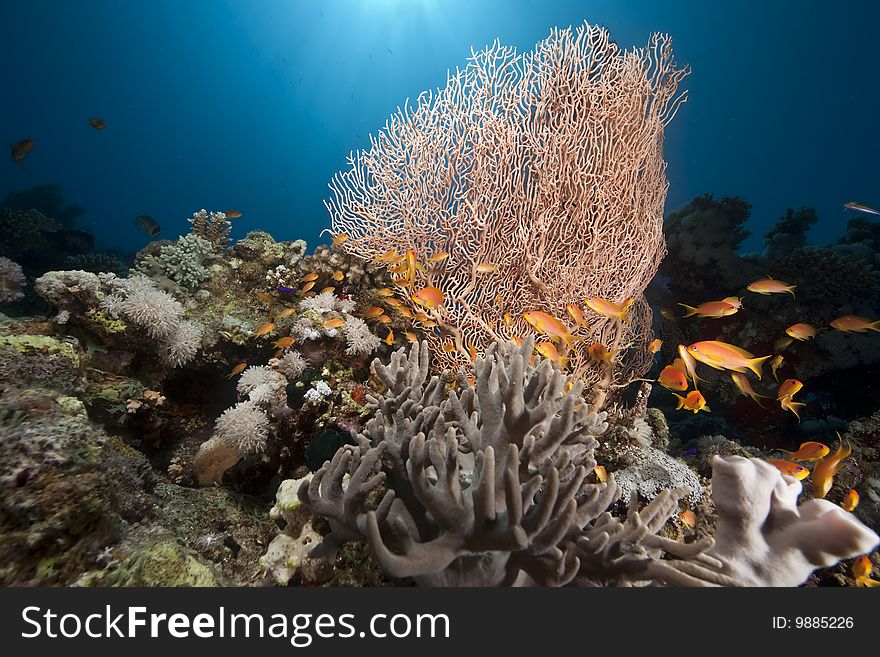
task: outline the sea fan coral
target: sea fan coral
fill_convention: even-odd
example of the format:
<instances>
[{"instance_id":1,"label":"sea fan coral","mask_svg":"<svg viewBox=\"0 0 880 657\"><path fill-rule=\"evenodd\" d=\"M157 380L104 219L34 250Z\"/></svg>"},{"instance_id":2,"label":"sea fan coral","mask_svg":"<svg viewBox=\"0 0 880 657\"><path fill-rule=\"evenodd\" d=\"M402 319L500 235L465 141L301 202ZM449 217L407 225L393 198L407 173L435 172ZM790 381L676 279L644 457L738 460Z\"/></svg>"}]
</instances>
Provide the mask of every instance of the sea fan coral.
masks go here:
<instances>
[{"instance_id":1,"label":"sea fan coral","mask_svg":"<svg viewBox=\"0 0 880 657\"><path fill-rule=\"evenodd\" d=\"M440 264L413 273L411 290L434 285L446 296L442 306L428 314L455 343L454 354L437 348L447 336L428 335L442 366L470 363L469 345L482 349L496 339L532 332L521 314L535 308L565 319L567 304L581 304L585 297L597 296L617 302L636 298L630 324L590 315L588 327L573 329L582 339L569 360L575 377L585 382L598 408L613 385L644 373L651 361L646 345L652 314L641 296L665 253L661 218L667 187L662 149L663 131L686 96L676 90L687 71L674 66L669 37L656 34L646 48L623 52L604 29L586 24L576 29L555 30L530 53L520 54L497 43L472 56L466 68L449 75L446 88L425 94L393 115L368 148L349 157L350 169L336 175L331 184L333 198L326 202L334 233L350 236L341 249L370 260L394 247L401 254L411 249L421 264L440 250L449 254ZM587 348L594 340L620 350L613 372L588 358ZM504 313L511 314L511 326L500 321Z\"/></svg>"}]
</instances>

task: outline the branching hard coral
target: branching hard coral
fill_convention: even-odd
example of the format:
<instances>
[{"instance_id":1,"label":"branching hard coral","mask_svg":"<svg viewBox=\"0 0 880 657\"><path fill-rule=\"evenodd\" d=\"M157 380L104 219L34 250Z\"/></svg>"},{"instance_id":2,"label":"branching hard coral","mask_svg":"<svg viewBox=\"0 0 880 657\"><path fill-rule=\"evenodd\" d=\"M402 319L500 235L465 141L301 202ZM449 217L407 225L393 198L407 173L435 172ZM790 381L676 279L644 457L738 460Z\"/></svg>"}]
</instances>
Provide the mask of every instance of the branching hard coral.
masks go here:
<instances>
[{"instance_id":1,"label":"branching hard coral","mask_svg":"<svg viewBox=\"0 0 880 657\"><path fill-rule=\"evenodd\" d=\"M674 66L669 37L656 34L646 48L622 51L604 29L586 24L576 29L555 30L531 52L522 54L497 43L472 55L466 68L449 75L445 88L420 95L414 106L404 105L371 140L371 148L350 155L348 170L337 174L331 183L333 198L327 202L334 233L350 236L340 248L369 260L391 249L412 250L421 265L440 250L449 254L445 260L416 273L405 295L426 285L438 287L445 296L444 304L430 314L447 335L428 335L441 366L470 363L469 346L482 350L497 339L531 332L522 313L539 309L565 319L567 304L579 304L593 295L620 302L629 297L638 299L629 325L593 315L570 357L573 375L589 385L610 378L586 353L593 340L621 350L610 382L589 393L598 398L608 394L612 383L625 382L645 371L652 361L646 347L652 312L640 298L664 254L662 215L667 186L662 150L664 128L685 98L676 89L687 71ZM451 334L455 352L438 348ZM513 318L510 328L501 319L505 312Z\"/></svg>"},{"instance_id":2,"label":"branching hard coral","mask_svg":"<svg viewBox=\"0 0 880 657\"><path fill-rule=\"evenodd\" d=\"M177 242L161 246L158 255L144 254L136 264L135 271L144 275L152 277L163 276L188 289L193 290L209 278L210 274L208 270L204 265L204 261L213 255L215 247L208 241L196 234L191 234L178 238Z\"/></svg>"},{"instance_id":3,"label":"branching hard coral","mask_svg":"<svg viewBox=\"0 0 880 657\"><path fill-rule=\"evenodd\" d=\"M223 251L229 244L230 240L229 236L231 229L231 223L223 212L213 212L208 213L205 208L193 213L192 217L188 220L191 225L191 234L199 237L205 240L211 244L214 251L219 252Z\"/></svg>"},{"instance_id":4,"label":"branching hard coral","mask_svg":"<svg viewBox=\"0 0 880 657\"><path fill-rule=\"evenodd\" d=\"M21 267L16 263L4 256L0 256L0 303L5 303L17 300L23 298L23 294L20 290L27 280Z\"/></svg>"},{"instance_id":5,"label":"branching hard coral","mask_svg":"<svg viewBox=\"0 0 880 657\"><path fill-rule=\"evenodd\" d=\"M712 487L720 516L718 541L708 538L687 545L657 535L690 490L664 490L642 509L634 493L626 517L620 520L605 511L621 494L612 473L606 484L587 484L585 474L594 467L595 436L605 431L604 415L586 412L578 383L566 393L566 378L546 360L530 367L533 345L530 338L518 349L509 343L494 344L475 364L476 385L471 387L463 374L458 374L456 391L447 391L448 373L429 378L427 344L414 344L409 353L395 352L388 367L374 360L375 373L389 389L383 397L370 399L378 411L357 437L357 448L344 447L299 489L299 498L315 514L328 519L331 530L311 556L332 556L344 541L368 541L377 562L390 577L412 577L422 585L565 584L572 581L584 585L797 585L815 568L871 550L879 538L848 513L810 502L798 508L793 504L801 486L766 464L748 459L716 461L717 482Z\"/></svg>"}]
</instances>

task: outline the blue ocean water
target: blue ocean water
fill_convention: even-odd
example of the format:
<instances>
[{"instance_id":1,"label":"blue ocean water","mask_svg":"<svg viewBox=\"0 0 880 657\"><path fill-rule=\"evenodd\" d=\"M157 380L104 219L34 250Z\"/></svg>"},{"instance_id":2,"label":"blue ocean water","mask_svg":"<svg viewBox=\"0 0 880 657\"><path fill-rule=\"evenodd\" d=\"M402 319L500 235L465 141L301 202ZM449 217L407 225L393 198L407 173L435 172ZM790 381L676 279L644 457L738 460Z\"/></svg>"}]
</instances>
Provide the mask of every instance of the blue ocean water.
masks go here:
<instances>
[{"instance_id":1,"label":"blue ocean water","mask_svg":"<svg viewBox=\"0 0 880 657\"><path fill-rule=\"evenodd\" d=\"M811 242L835 240L845 225L844 201L880 206L880 93L876 35L880 5L864 2L739 2L514 0L155 0L149 2L12 0L0 4L0 131L4 146L29 137L37 143L19 169L8 156L0 165L0 197L39 185L58 184L67 201L86 209L76 223L110 247L136 251L150 239L133 224L135 215L150 214L162 225L164 239L187 231L186 217L199 208L242 211L235 236L260 228L280 239L306 238L313 245L329 219L323 206L328 180L406 98L444 83L447 69L464 65L469 51L496 40L528 50L554 27L589 22L606 25L621 46L643 45L654 30L671 33L678 61L694 69L685 84L690 97L666 133L670 210L701 193L740 195L753 204L752 233L743 250L760 250L762 232L791 206L815 206L821 222L810 231ZM103 118L107 128L99 132L86 123L92 117Z\"/></svg>"}]
</instances>

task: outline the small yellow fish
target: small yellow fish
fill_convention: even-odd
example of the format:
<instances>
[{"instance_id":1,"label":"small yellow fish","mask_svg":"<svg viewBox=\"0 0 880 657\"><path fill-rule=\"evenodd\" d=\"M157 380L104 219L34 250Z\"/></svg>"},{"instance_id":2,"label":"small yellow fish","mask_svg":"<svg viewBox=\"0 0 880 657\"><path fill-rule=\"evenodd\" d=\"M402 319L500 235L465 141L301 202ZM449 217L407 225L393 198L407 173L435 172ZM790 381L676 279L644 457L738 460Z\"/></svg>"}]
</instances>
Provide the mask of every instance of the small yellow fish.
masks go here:
<instances>
[{"instance_id":1,"label":"small yellow fish","mask_svg":"<svg viewBox=\"0 0 880 657\"><path fill-rule=\"evenodd\" d=\"M415 302L422 306L431 309L435 309L444 304L445 297L442 291L435 287L429 286L413 293L412 297Z\"/></svg>"},{"instance_id":2,"label":"small yellow fish","mask_svg":"<svg viewBox=\"0 0 880 657\"><path fill-rule=\"evenodd\" d=\"M381 288L376 291L381 297L385 298L389 297L393 297L395 293L394 290L387 288Z\"/></svg>"},{"instance_id":3,"label":"small yellow fish","mask_svg":"<svg viewBox=\"0 0 880 657\"><path fill-rule=\"evenodd\" d=\"M673 393L678 400L677 410L683 409L692 411L695 414L702 410L710 413L710 408L708 407L705 399L699 390L693 390L684 397L675 393Z\"/></svg>"},{"instance_id":4,"label":"small yellow fish","mask_svg":"<svg viewBox=\"0 0 880 657\"><path fill-rule=\"evenodd\" d=\"M389 329L388 333L384 341L386 345L393 345L395 339L394 335L393 330Z\"/></svg>"},{"instance_id":5,"label":"small yellow fish","mask_svg":"<svg viewBox=\"0 0 880 657\"><path fill-rule=\"evenodd\" d=\"M383 314L376 317L376 321L383 324L389 324L393 321L391 317L385 314Z\"/></svg>"},{"instance_id":6,"label":"small yellow fish","mask_svg":"<svg viewBox=\"0 0 880 657\"><path fill-rule=\"evenodd\" d=\"M830 326L838 330L846 332L857 332L861 333L870 330L880 332L880 320L874 322L864 317L859 316L847 315L838 318L830 322Z\"/></svg>"},{"instance_id":7,"label":"small yellow fish","mask_svg":"<svg viewBox=\"0 0 880 657\"><path fill-rule=\"evenodd\" d=\"M830 452L830 448L822 443L814 441L809 441L801 444L797 451L793 452L780 449L779 451L786 453L789 461L816 461L824 457Z\"/></svg>"},{"instance_id":8,"label":"small yellow fish","mask_svg":"<svg viewBox=\"0 0 880 657\"><path fill-rule=\"evenodd\" d=\"M843 500L839 505L845 510L851 512L859 505L860 497L857 491L851 488L845 495Z\"/></svg>"},{"instance_id":9,"label":"small yellow fish","mask_svg":"<svg viewBox=\"0 0 880 657\"><path fill-rule=\"evenodd\" d=\"M801 341L805 341L814 338L816 334L816 329L808 323L797 323L785 329L786 334L792 338Z\"/></svg>"},{"instance_id":10,"label":"small yellow fish","mask_svg":"<svg viewBox=\"0 0 880 657\"><path fill-rule=\"evenodd\" d=\"M277 340L272 344L277 348L282 349L287 348L291 346L295 343L295 338L288 336Z\"/></svg>"},{"instance_id":11,"label":"small yellow fish","mask_svg":"<svg viewBox=\"0 0 880 657\"><path fill-rule=\"evenodd\" d=\"M420 321L423 322L428 321L429 319L428 315L421 311L416 311L415 314L415 318Z\"/></svg>"},{"instance_id":12,"label":"small yellow fish","mask_svg":"<svg viewBox=\"0 0 880 657\"><path fill-rule=\"evenodd\" d=\"M439 251L430 256L427 260L427 263L431 264L435 264L439 263L448 258L449 254L444 251Z\"/></svg>"},{"instance_id":13,"label":"small yellow fish","mask_svg":"<svg viewBox=\"0 0 880 657\"><path fill-rule=\"evenodd\" d=\"M335 270L332 276L333 280L339 282L343 281L345 277L345 273L344 272L340 270Z\"/></svg>"},{"instance_id":14,"label":"small yellow fish","mask_svg":"<svg viewBox=\"0 0 880 657\"><path fill-rule=\"evenodd\" d=\"M851 568L851 572L854 578L857 587L875 587L880 586L880 581L871 578L873 566L868 556L864 555L857 558L853 563Z\"/></svg>"},{"instance_id":15,"label":"small yellow fish","mask_svg":"<svg viewBox=\"0 0 880 657\"><path fill-rule=\"evenodd\" d=\"M688 383L686 373L681 369L672 365L667 365L661 372L658 378L660 385L670 390L677 391L683 391L688 389Z\"/></svg>"},{"instance_id":16,"label":"small yellow fish","mask_svg":"<svg viewBox=\"0 0 880 657\"><path fill-rule=\"evenodd\" d=\"M719 318L729 316L739 311L737 307L723 301L713 301L704 303L697 307L690 306L682 303L677 304L686 310L684 317L697 316L703 318Z\"/></svg>"},{"instance_id":17,"label":"small yellow fish","mask_svg":"<svg viewBox=\"0 0 880 657\"><path fill-rule=\"evenodd\" d=\"M560 355L552 342L548 342L540 342L535 345L535 349L545 358L554 363L558 364L563 368L567 367L568 362L568 358Z\"/></svg>"},{"instance_id":18,"label":"small yellow fish","mask_svg":"<svg viewBox=\"0 0 880 657\"><path fill-rule=\"evenodd\" d=\"M397 249L391 249L387 251L374 257L374 261L381 263L385 263L389 262L398 256L398 252Z\"/></svg>"},{"instance_id":19,"label":"small yellow fish","mask_svg":"<svg viewBox=\"0 0 880 657\"><path fill-rule=\"evenodd\" d=\"M436 322L432 320L426 320L421 322L422 326L426 328L432 328L437 326Z\"/></svg>"},{"instance_id":20,"label":"small yellow fish","mask_svg":"<svg viewBox=\"0 0 880 657\"><path fill-rule=\"evenodd\" d=\"M628 298L619 304L599 297L590 297L585 300L585 305L598 314L606 317L618 319L625 322L628 320L629 309L634 302L634 298Z\"/></svg>"},{"instance_id":21,"label":"small yellow fish","mask_svg":"<svg viewBox=\"0 0 880 657\"><path fill-rule=\"evenodd\" d=\"M414 343L418 341L418 337L414 332L410 331L405 331L404 335L410 343Z\"/></svg>"},{"instance_id":22,"label":"small yellow fish","mask_svg":"<svg viewBox=\"0 0 880 657\"><path fill-rule=\"evenodd\" d=\"M597 362L604 362L610 365L612 362L613 356L618 352L614 351L610 351L602 344L598 342L593 342L588 349L588 354L590 358Z\"/></svg>"},{"instance_id":23,"label":"small yellow fish","mask_svg":"<svg viewBox=\"0 0 880 657\"><path fill-rule=\"evenodd\" d=\"M605 466L596 465L593 470L595 477L599 483L605 483L607 480L607 472Z\"/></svg>"},{"instance_id":24,"label":"small yellow fish","mask_svg":"<svg viewBox=\"0 0 880 657\"><path fill-rule=\"evenodd\" d=\"M402 305L396 308L396 310L399 314L410 319L414 319L414 316L410 309L405 306Z\"/></svg>"},{"instance_id":25,"label":"small yellow fish","mask_svg":"<svg viewBox=\"0 0 880 657\"><path fill-rule=\"evenodd\" d=\"M777 393L777 400L782 400L786 398L790 398L803 388L803 383L797 379L789 378L784 381L779 387Z\"/></svg>"},{"instance_id":26,"label":"small yellow fish","mask_svg":"<svg viewBox=\"0 0 880 657\"><path fill-rule=\"evenodd\" d=\"M255 330L254 335L255 337L259 337L264 336L272 332L276 328L276 324L272 322L267 322Z\"/></svg>"},{"instance_id":27,"label":"small yellow fish","mask_svg":"<svg viewBox=\"0 0 880 657\"><path fill-rule=\"evenodd\" d=\"M791 337L785 336L786 337L781 337L774 341L774 351L781 352L785 350L792 345L794 341Z\"/></svg>"},{"instance_id":28,"label":"small yellow fish","mask_svg":"<svg viewBox=\"0 0 880 657\"><path fill-rule=\"evenodd\" d=\"M303 282L309 282L316 281L319 277L320 276L316 273L310 273L299 279Z\"/></svg>"},{"instance_id":29,"label":"small yellow fish","mask_svg":"<svg viewBox=\"0 0 880 657\"><path fill-rule=\"evenodd\" d=\"M773 356L758 357L734 345L719 341L701 341L687 346L687 353L695 359L716 369L724 369L742 372L752 370L760 380L762 375L761 370L762 363Z\"/></svg>"},{"instance_id":30,"label":"small yellow fish","mask_svg":"<svg viewBox=\"0 0 880 657\"><path fill-rule=\"evenodd\" d=\"M692 357L685 345L680 344L678 347L678 352L681 359L676 359L676 366L678 366L690 377L696 390L697 386L697 381L705 381L699 377L696 372L696 359ZM681 361L680 366L677 360Z\"/></svg>"},{"instance_id":31,"label":"small yellow fish","mask_svg":"<svg viewBox=\"0 0 880 657\"><path fill-rule=\"evenodd\" d=\"M295 312L294 308L285 308L277 314L276 319L284 319L291 316Z\"/></svg>"},{"instance_id":32,"label":"small yellow fish","mask_svg":"<svg viewBox=\"0 0 880 657\"><path fill-rule=\"evenodd\" d=\"M247 366L247 362L241 362L235 365L226 378L230 379L240 374L245 370Z\"/></svg>"},{"instance_id":33,"label":"small yellow fish","mask_svg":"<svg viewBox=\"0 0 880 657\"><path fill-rule=\"evenodd\" d=\"M400 308L405 306L402 301L394 297L384 299L384 303L394 308Z\"/></svg>"},{"instance_id":34,"label":"small yellow fish","mask_svg":"<svg viewBox=\"0 0 880 657\"><path fill-rule=\"evenodd\" d=\"M349 235L346 233L339 233L333 237L332 242L332 246L335 247L341 246L343 244L349 239Z\"/></svg>"},{"instance_id":35,"label":"small yellow fish","mask_svg":"<svg viewBox=\"0 0 880 657\"><path fill-rule=\"evenodd\" d=\"M454 344L453 343L449 341L445 341L442 345L442 350L447 353L455 353L456 349Z\"/></svg>"},{"instance_id":36,"label":"small yellow fish","mask_svg":"<svg viewBox=\"0 0 880 657\"><path fill-rule=\"evenodd\" d=\"M266 292L259 291L255 293L255 297L260 301L267 304L272 304L277 300L273 296Z\"/></svg>"},{"instance_id":37,"label":"small yellow fish","mask_svg":"<svg viewBox=\"0 0 880 657\"><path fill-rule=\"evenodd\" d=\"M781 354L774 357L770 362L770 367L775 380L778 382L777 370L780 368L784 361L783 357Z\"/></svg>"},{"instance_id":38,"label":"small yellow fish","mask_svg":"<svg viewBox=\"0 0 880 657\"><path fill-rule=\"evenodd\" d=\"M335 287L331 286L326 286L328 287L322 288L319 292L319 294L330 293L332 293L331 294L335 292Z\"/></svg>"},{"instance_id":39,"label":"small yellow fish","mask_svg":"<svg viewBox=\"0 0 880 657\"><path fill-rule=\"evenodd\" d=\"M697 520L696 516L693 511L689 510L685 510L678 516L683 525L689 530L693 530L696 526Z\"/></svg>"},{"instance_id":40,"label":"small yellow fish","mask_svg":"<svg viewBox=\"0 0 880 657\"><path fill-rule=\"evenodd\" d=\"M468 350L470 358L470 362L475 364L477 357L477 351L476 347L472 343L468 343Z\"/></svg>"},{"instance_id":41,"label":"small yellow fish","mask_svg":"<svg viewBox=\"0 0 880 657\"><path fill-rule=\"evenodd\" d=\"M810 474L810 470L799 464L784 460L767 460L767 462L777 468L782 474L794 477L795 479L802 480Z\"/></svg>"},{"instance_id":42,"label":"small yellow fish","mask_svg":"<svg viewBox=\"0 0 880 657\"><path fill-rule=\"evenodd\" d=\"M579 306L572 304L566 305L566 309L569 314L577 326L582 327L587 326L587 323L582 311L582 310Z\"/></svg>"},{"instance_id":43,"label":"small yellow fish","mask_svg":"<svg viewBox=\"0 0 880 657\"><path fill-rule=\"evenodd\" d=\"M825 497L833 485L833 478L843 466L843 460L851 454L852 448L841 440L837 450L832 454L826 456L818 461L812 472L813 476L813 494L815 498L821 499Z\"/></svg>"},{"instance_id":44,"label":"small yellow fish","mask_svg":"<svg viewBox=\"0 0 880 657\"><path fill-rule=\"evenodd\" d=\"M495 263L480 263L475 268L478 273L493 273L497 271L498 267Z\"/></svg>"},{"instance_id":45,"label":"small yellow fish","mask_svg":"<svg viewBox=\"0 0 880 657\"><path fill-rule=\"evenodd\" d=\"M311 290L316 285L315 281L311 281L307 283L301 288L302 293L303 292L307 292Z\"/></svg>"},{"instance_id":46,"label":"small yellow fish","mask_svg":"<svg viewBox=\"0 0 880 657\"><path fill-rule=\"evenodd\" d=\"M504 323L508 328L512 328L513 321L512 317L509 312L505 312L502 318Z\"/></svg>"},{"instance_id":47,"label":"small yellow fish","mask_svg":"<svg viewBox=\"0 0 880 657\"><path fill-rule=\"evenodd\" d=\"M663 340L658 338L653 340L649 343L648 348L651 353L658 353L662 348Z\"/></svg>"},{"instance_id":48,"label":"small yellow fish","mask_svg":"<svg viewBox=\"0 0 880 657\"><path fill-rule=\"evenodd\" d=\"M754 391L750 383L745 375L739 372L731 372L731 378L736 386L742 394L751 398L759 405L763 407L759 399L768 397L761 395Z\"/></svg>"},{"instance_id":49,"label":"small yellow fish","mask_svg":"<svg viewBox=\"0 0 880 657\"><path fill-rule=\"evenodd\" d=\"M746 286L748 290L759 294L766 295L777 293L789 293L793 295L797 285L792 285L786 282L767 277L752 282Z\"/></svg>"},{"instance_id":50,"label":"small yellow fish","mask_svg":"<svg viewBox=\"0 0 880 657\"><path fill-rule=\"evenodd\" d=\"M384 309L380 307L375 306L368 308L362 312L361 317L365 319L374 318L384 314Z\"/></svg>"},{"instance_id":51,"label":"small yellow fish","mask_svg":"<svg viewBox=\"0 0 880 657\"><path fill-rule=\"evenodd\" d=\"M574 341L578 339L570 333L565 325L550 314L539 311L530 311L523 314L523 318L534 328L538 331L547 335L552 341L563 340L569 348L574 349Z\"/></svg>"},{"instance_id":52,"label":"small yellow fish","mask_svg":"<svg viewBox=\"0 0 880 657\"><path fill-rule=\"evenodd\" d=\"M340 328L346 324L346 320L339 318L333 318L327 320L323 322L322 326L326 328L333 329Z\"/></svg>"}]
</instances>

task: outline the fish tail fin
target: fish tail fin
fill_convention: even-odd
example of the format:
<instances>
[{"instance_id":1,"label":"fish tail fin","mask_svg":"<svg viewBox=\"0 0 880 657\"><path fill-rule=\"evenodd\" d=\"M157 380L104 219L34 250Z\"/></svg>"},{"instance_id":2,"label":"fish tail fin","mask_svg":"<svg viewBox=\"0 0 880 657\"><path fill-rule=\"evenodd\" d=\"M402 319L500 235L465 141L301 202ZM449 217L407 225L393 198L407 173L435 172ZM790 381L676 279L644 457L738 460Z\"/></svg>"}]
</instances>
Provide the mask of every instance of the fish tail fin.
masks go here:
<instances>
[{"instance_id":1,"label":"fish tail fin","mask_svg":"<svg viewBox=\"0 0 880 657\"><path fill-rule=\"evenodd\" d=\"M698 312L696 308L682 303L678 303L677 305L681 306L686 309L685 314L681 317L688 317L692 316Z\"/></svg>"},{"instance_id":2,"label":"fish tail fin","mask_svg":"<svg viewBox=\"0 0 880 657\"><path fill-rule=\"evenodd\" d=\"M759 393L754 393L750 394L750 396L760 407L764 408L764 406L759 400L762 398L767 398L766 396L758 394Z\"/></svg>"},{"instance_id":3,"label":"fish tail fin","mask_svg":"<svg viewBox=\"0 0 880 657\"><path fill-rule=\"evenodd\" d=\"M711 412L711 410L709 406L708 405L704 405L702 409L703 410L707 412Z\"/></svg>"},{"instance_id":4,"label":"fish tail fin","mask_svg":"<svg viewBox=\"0 0 880 657\"><path fill-rule=\"evenodd\" d=\"M794 291L796 289L797 285L792 285L787 288L786 291L790 293L793 297L794 298L796 298Z\"/></svg>"},{"instance_id":5,"label":"fish tail fin","mask_svg":"<svg viewBox=\"0 0 880 657\"><path fill-rule=\"evenodd\" d=\"M678 400L678 404L676 408L676 410L680 410L683 406L685 402L685 398L680 395L676 394L678 393L673 393L673 394Z\"/></svg>"},{"instance_id":6,"label":"fish tail fin","mask_svg":"<svg viewBox=\"0 0 880 657\"><path fill-rule=\"evenodd\" d=\"M762 373L761 368L764 362L772 357L772 354L767 356L747 360L747 367L753 371L757 376L759 380L762 378Z\"/></svg>"},{"instance_id":7,"label":"fish tail fin","mask_svg":"<svg viewBox=\"0 0 880 657\"><path fill-rule=\"evenodd\" d=\"M569 357L565 356L561 357L560 357L559 361L562 368L566 368L568 367Z\"/></svg>"},{"instance_id":8,"label":"fish tail fin","mask_svg":"<svg viewBox=\"0 0 880 657\"><path fill-rule=\"evenodd\" d=\"M871 330L872 330L880 332L880 320L879 320L872 323L867 327Z\"/></svg>"}]
</instances>

